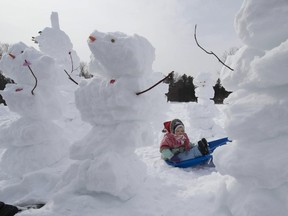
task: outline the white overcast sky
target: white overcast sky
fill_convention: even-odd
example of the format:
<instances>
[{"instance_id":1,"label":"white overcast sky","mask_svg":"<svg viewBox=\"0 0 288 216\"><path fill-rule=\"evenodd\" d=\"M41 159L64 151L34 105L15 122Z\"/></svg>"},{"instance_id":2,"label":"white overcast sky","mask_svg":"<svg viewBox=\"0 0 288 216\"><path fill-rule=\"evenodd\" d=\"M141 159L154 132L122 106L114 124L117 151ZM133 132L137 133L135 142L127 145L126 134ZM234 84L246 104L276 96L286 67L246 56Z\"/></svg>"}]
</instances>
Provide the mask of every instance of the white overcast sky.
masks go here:
<instances>
[{"instance_id":1,"label":"white overcast sky","mask_svg":"<svg viewBox=\"0 0 288 216\"><path fill-rule=\"evenodd\" d=\"M216 74L220 70L221 66L219 62L211 55L207 55L196 45L193 34L195 24L197 24L197 36L199 43L209 51L212 51L221 57L223 53L233 47L240 47L241 43L236 34L234 28L234 17L241 7L243 0L0 0L0 42L9 44L21 41L30 46L38 47L31 40L31 36L37 36L39 31L51 26L50 17L52 11L58 12L60 24L60 28L69 35L74 47L82 61L88 62L91 55L86 42L90 33L95 30L106 32L120 31L130 35L135 33L145 37L152 43L156 50L156 59L153 66L154 70L162 72L166 74L173 70L181 74L185 73L194 76L200 72L210 71Z\"/></svg>"}]
</instances>

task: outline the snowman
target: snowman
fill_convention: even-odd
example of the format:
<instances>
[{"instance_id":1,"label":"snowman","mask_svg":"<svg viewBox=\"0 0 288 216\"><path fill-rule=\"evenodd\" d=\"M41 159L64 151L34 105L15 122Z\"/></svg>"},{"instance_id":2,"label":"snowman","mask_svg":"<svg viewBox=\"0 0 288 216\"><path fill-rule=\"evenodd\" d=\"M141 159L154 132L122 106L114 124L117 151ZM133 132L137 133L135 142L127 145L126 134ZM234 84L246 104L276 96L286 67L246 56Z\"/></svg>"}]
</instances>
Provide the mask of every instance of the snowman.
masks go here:
<instances>
[{"instance_id":1,"label":"snowman","mask_svg":"<svg viewBox=\"0 0 288 216\"><path fill-rule=\"evenodd\" d=\"M51 27L46 27L41 31L39 32L39 36L33 38L34 42L38 44L40 51L53 58L58 66L57 76L59 77L59 85L57 85L58 90L61 94L62 98L60 102L62 107L63 113L61 120L57 122L62 127L69 138L71 137L71 142L73 142L71 132L76 132L71 129L72 124L70 123L75 123L75 119L79 119L79 113L75 106L74 95L75 90L79 87L74 84L78 84L80 80L79 74L79 70L80 60L76 52L73 48L73 45L68 35L64 31L60 29L58 14L57 12L52 12L50 17L51 23Z\"/></svg>"},{"instance_id":2,"label":"snowman","mask_svg":"<svg viewBox=\"0 0 288 216\"><path fill-rule=\"evenodd\" d=\"M5 89L1 92L10 110L18 114L18 119L13 122L10 126L2 130L0 138L1 147L6 148L0 164L2 170L12 177L21 177L32 172L51 166L59 161L66 153L65 149L68 149L67 142L63 137L60 128L52 121L61 117L61 108L59 104L58 92L54 89L58 79L56 71L58 70L54 60L50 57L42 53L31 47L26 46L24 43L20 42L11 46L6 54L2 58L0 62L0 68L6 75L14 80L15 84L7 84Z\"/></svg>"},{"instance_id":3,"label":"snowman","mask_svg":"<svg viewBox=\"0 0 288 216\"><path fill-rule=\"evenodd\" d=\"M163 84L144 94L136 95L142 90L150 86L163 77L160 73L153 72L152 66L155 56L154 49L147 39L138 35L129 36L121 32L103 33L95 30L88 39L88 43L91 53L90 71L96 75L92 80L80 82L80 88L75 92L76 105L80 112L83 120L91 124L92 130L82 139L75 143L71 148L70 157L78 162L68 172L65 179L73 179L71 184L74 191L101 194L108 194L123 200L129 199L136 194L146 175L146 168L144 164L135 153L137 146L152 145L154 141L155 122L162 122L166 118L160 114L165 112L165 93L167 87Z\"/></svg>"},{"instance_id":4,"label":"snowman","mask_svg":"<svg viewBox=\"0 0 288 216\"><path fill-rule=\"evenodd\" d=\"M227 63L234 68L233 72L222 67L221 78L225 86L234 92L228 99L229 104L225 113L227 117L225 125L232 143L221 150L215 152L215 163L220 174L232 176L236 180L223 195L229 202L226 209L234 215L287 215L288 209L286 196L287 192L288 171L285 166L288 162L287 152L288 148L287 142L288 120L288 99L287 94L288 86L287 65L288 43L288 22L286 21L288 6L287 1L278 1L276 5L268 1L245 1L235 19L235 28L239 37L244 45L232 56L228 56ZM279 24L279 20L284 20Z\"/></svg>"},{"instance_id":5,"label":"snowman","mask_svg":"<svg viewBox=\"0 0 288 216\"><path fill-rule=\"evenodd\" d=\"M214 94L212 74L208 73L199 73L194 80L197 87L195 91L197 98L197 106L193 106L193 110L190 110L191 121L194 126L198 129L200 133L200 137L204 137L207 139L211 138L215 138L215 135L223 133L224 137L224 131L220 126L216 125L214 119L219 112L215 106L213 100ZM197 115L194 114L197 113Z\"/></svg>"},{"instance_id":6,"label":"snowman","mask_svg":"<svg viewBox=\"0 0 288 216\"><path fill-rule=\"evenodd\" d=\"M33 41L39 45L39 49L44 53L54 58L57 64L61 67L63 75L65 75L64 70L66 70L69 74L74 73L79 69L80 60L75 50L73 50L73 45L69 37L65 32L60 29L58 14L57 12L52 12L50 17L51 23L51 27L47 27L40 31L38 36L32 38Z\"/></svg>"}]
</instances>

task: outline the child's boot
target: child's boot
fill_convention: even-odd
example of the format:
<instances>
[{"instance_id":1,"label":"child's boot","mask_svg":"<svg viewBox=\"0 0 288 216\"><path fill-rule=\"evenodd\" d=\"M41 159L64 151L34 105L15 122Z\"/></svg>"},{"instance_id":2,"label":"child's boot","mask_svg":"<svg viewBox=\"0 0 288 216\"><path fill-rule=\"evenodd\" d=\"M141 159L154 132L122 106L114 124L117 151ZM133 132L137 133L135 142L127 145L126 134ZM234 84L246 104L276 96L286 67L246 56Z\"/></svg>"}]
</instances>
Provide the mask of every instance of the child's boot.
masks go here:
<instances>
[{"instance_id":1,"label":"child's boot","mask_svg":"<svg viewBox=\"0 0 288 216\"><path fill-rule=\"evenodd\" d=\"M209 154L208 143L206 139L204 138L203 138L199 141L198 142L198 147L199 151L203 154L201 155L205 155Z\"/></svg>"}]
</instances>

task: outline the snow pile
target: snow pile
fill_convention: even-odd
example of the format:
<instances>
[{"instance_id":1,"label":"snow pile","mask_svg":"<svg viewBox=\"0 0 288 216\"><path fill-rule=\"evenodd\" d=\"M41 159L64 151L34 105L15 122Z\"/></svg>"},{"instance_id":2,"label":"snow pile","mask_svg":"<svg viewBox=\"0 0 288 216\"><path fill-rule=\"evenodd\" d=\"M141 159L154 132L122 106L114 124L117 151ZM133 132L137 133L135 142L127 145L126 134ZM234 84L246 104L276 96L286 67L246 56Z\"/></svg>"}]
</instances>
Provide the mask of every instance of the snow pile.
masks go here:
<instances>
[{"instance_id":1,"label":"snow pile","mask_svg":"<svg viewBox=\"0 0 288 216\"><path fill-rule=\"evenodd\" d=\"M30 172L42 169L55 163L61 159L67 152L67 142L61 134L61 129L52 121L61 117L61 107L59 103L60 96L55 87L58 77L56 72L58 68L53 59L30 47L27 47L24 43L20 42L11 46L6 54L2 58L0 64L0 68L6 75L14 80L16 84L7 84L5 90L1 92L10 110L20 115L19 118L8 127L1 131L0 142L2 147L6 148L0 163L1 169L11 176L22 177Z\"/></svg>"},{"instance_id":2,"label":"snow pile","mask_svg":"<svg viewBox=\"0 0 288 216\"><path fill-rule=\"evenodd\" d=\"M163 108L166 101L164 92L168 88L163 84L152 90L140 95L135 94L149 87L163 77L160 73L152 72L152 65L154 58L154 49L150 43L144 38L137 35L129 36L119 32L109 33L104 33L95 31L89 37L88 44L92 54L90 70L97 75L91 80L85 81L80 84L80 88L76 92L76 106L80 111L83 120L90 123L92 127L91 131L81 140L75 143L71 149L71 158L79 162L68 171L67 175L74 177L67 182L64 182L65 185L72 184L73 186L72 190L77 192L88 193L97 192L98 194L105 193L119 198L123 200L127 200L136 194L143 182L146 175L145 166L135 153L136 147L154 144L154 130L155 126L153 122L159 123L164 121L161 113L166 113ZM156 127L157 132L161 131Z\"/></svg>"},{"instance_id":3,"label":"snow pile","mask_svg":"<svg viewBox=\"0 0 288 216\"><path fill-rule=\"evenodd\" d=\"M237 53L226 62L236 71L230 71L225 68L221 71L224 78L223 85L234 92L229 98L228 120L226 126L227 132L233 143L218 150L215 160L218 169L221 173L233 176L238 182L227 190L227 205L232 215L286 215L288 211L287 200L287 193L288 171L282 166L288 163L287 151L288 111L288 100L287 96L288 84L287 64L288 48L288 20L287 16L288 8L288 1L273 1L269 0L261 1L246 0L236 18L236 28L239 36L245 44Z\"/></svg>"}]
</instances>

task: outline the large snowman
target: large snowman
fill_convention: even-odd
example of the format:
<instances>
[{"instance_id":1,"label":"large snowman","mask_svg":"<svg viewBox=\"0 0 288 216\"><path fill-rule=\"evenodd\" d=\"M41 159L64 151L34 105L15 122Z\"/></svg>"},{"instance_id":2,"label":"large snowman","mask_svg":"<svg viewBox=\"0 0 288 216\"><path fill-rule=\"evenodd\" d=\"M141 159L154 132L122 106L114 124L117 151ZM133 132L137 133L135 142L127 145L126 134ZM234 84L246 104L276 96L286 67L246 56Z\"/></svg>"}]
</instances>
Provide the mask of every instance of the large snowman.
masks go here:
<instances>
[{"instance_id":1,"label":"large snowman","mask_svg":"<svg viewBox=\"0 0 288 216\"><path fill-rule=\"evenodd\" d=\"M82 119L92 125L91 131L81 140L75 143L71 149L71 158L79 162L71 168L67 175L71 181L73 175L73 190L90 193L108 194L123 200L127 200L137 193L137 190L143 183L146 174L146 170L143 162L135 155L136 146L153 145L155 133L159 133L162 123L165 118L161 113L166 113L164 106L166 102L164 93L167 87L163 84L143 94L137 95L141 90L148 88L163 77L160 73L153 72L152 65L155 56L153 46L144 38L137 35L129 36L120 32L106 33L95 31L90 36L88 42L89 47L92 53L90 65L90 71L97 75L90 81L84 81L80 84L80 88L76 92L76 104L81 113ZM159 123L158 127L154 125L155 121Z\"/></svg>"},{"instance_id":2,"label":"large snowman","mask_svg":"<svg viewBox=\"0 0 288 216\"><path fill-rule=\"evenodd\" d=\"M214 161L220 174L234 176L235 182L227 187L227 193L223 193L227 210L232 215L239 215L243 216L252 215L288 215L287 194L288 170L285 166L288 162L287 154L288 150L287 139L288 123L288 99L287 95L288 85L287 67L288 45L288 27L287 16L288 6L287 1L272 2L268 0L259 1L245 0L235 19L235 27L238 35L244 44L235 55L229 57L226 63L234 68L232 72L223 67L221 73L223 84L233 91L228 100L229 104L226 111L227 117L226 126L229 137L234 141L215 153Z\"/></svg>"},{"instance_id":3,"label":"large snowman","mask_svg":"<svg viewBox=\"0 0 288 216\"><path fill-rule=\"evenodd\" d=\"M9 47L8 53L3 56L0 63L0 68L6 75L14 80L15 84L7 84L5 89L1 92L10 110L18 114L19 118L8 127L1 131L0 141L1 147L7 148L0 162L1 170L5 172L12 177L22 177L27 174L53 165L61 159L66 152L67 148L67 141L63 138L60 128L52 121L61 117L61 108L59 105L59 95L55 88L58 79L57 74L58 68L53 59L31 47L26 46L24 43L20 42Z\"/></svg>"}]
</instances>

